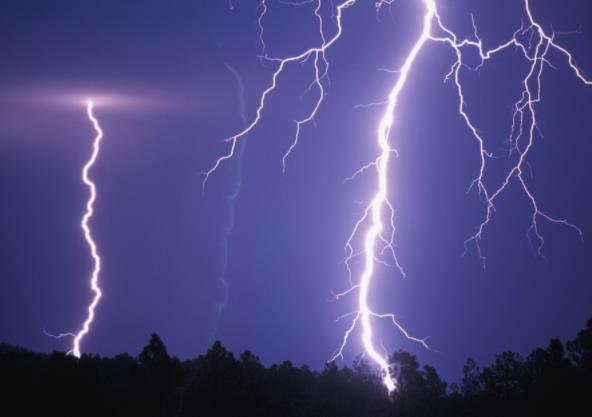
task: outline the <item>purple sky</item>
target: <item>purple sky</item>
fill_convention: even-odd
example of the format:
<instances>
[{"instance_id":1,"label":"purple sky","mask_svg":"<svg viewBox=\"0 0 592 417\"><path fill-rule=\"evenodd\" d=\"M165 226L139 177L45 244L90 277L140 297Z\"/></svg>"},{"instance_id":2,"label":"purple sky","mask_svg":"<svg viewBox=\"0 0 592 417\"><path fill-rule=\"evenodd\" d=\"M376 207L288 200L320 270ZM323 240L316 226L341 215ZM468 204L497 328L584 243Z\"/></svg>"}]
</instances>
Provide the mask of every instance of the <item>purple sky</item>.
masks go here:
<instances>
[{"instance_id":1,"label":"purple sky","mask_svg":"<svg viewBox=\"0 0 592 417\"><path fill-rule=\"evenodd\" d=\"M314 102L314 95L303 95L313 73L311 62L289 68L258 127L250 136L241 162L242 188L235 209L234 227L228 240L228 300L217 324L216 306L225 296L218 279L224 250L220 236L229 214L227 198L237 177L228 163L212 177L202 195L201 175L229 145L222 141L242 127L237 79L225 66L230 64L244 80L246 116L252 119L260 92L268 85L275 65L259 61L256 0L235 0L233 11L225 0L175 1L73 1L45 2L8 0L0 16L2 62L0 72L0 340L40 351L68 350L70 341L46 338L43 328L56 333L79 329L91 296L87 282L92 263L78 224L88 195L79 173L91 150L93 131L80 100L88 95L102 98L95 111L106 135L98 162L91 172L99 195L91 225L104 263L101 279L104 294L90 335L83 342L82 351L108 355L139 351L154 330L162 336L171 353L187 359L204 352L215 336L233 351L252 349L266 364L287 359L319 368L331 356L348 324L334 319L355 309L355 297L328 303L332 293L348 288L343 246L375 184L373 174L345 184L343 180L376 156L375 131L382 108L355 109L354 105L383 100L398 75L376 71L379 67L399 68L418 32L422 14L417 0L400 0L377 16L373 1L362 1L344 14L344 35L327 56L331 66L327 98L313 125L307 125L283 175L281 159L292 139L295 119L303 117ZM592 88L583 86L556 52L548 57L557 70L546 68L542 103L538 106L540 134L529 160L529 182L544 211L577 224L584 232L583 244L571 229L542 222L546 260L537 257L526 235L531 210L516 183L501 200L481 246L488 259L485 272L473 248L462 258L464 240L475 232L485 208L475 192L465 193L479 167L477 147L457 114L458 99L452 85L441 82L454 59L450 49L433 43L422 50L402 97L392 138L400 154L389 172L398 228L397 251L409 277L403 281L394 269L381 271L370 299L380 310L394 312L413 335L428 336L434 353L407 341L392 327L377 325L387 351L403 348L436 367L448 379L457 379L468 355L485 365L500 351L511 349L524 353L554 337L571 338L592 315L592 201L590 176ZM510 50L476 73L463 72L469 112L495 154L503 157L511 121L511 107L520 95L519 81L527 66ZM438 0L444 22L463 37L471 35L471 12L488 47L507 39L526 18L520 1ZM557 41L572 51L584 73L592 74L592 7L587 0L532 0L532 10L548 31L580 31L575 34L558 36ZM318 42L312 5L293 7L271 0L264 31L269 54L279 56L297 52ZM497 184L509 162L501 157L485 181ZM357 334L345 354L348 362L362 351Z\"/></svg>"}]
</instances>

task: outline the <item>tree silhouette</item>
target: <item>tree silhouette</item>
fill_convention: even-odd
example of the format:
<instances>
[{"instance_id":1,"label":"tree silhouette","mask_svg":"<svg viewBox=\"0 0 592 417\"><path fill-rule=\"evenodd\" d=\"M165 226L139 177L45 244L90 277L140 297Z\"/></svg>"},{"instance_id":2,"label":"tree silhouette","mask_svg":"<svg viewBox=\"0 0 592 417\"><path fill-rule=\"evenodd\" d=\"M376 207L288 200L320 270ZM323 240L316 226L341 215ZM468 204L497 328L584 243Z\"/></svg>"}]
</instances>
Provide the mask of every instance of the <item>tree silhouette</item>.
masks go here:
<instances>
[{"instance_id":1,"label":"tree silhouette","mask_svg":"<svg viewBox=\"0 0 592 417\"><path fill-rule=\"evenodd\" d=\"M466 397L474 397L482 393L482 384L481 379L480 370L477 364L473 358L468 358L463 368L463 375L461 389L461 393Z\"/></svg>"},{"instance_id":2,"label":"tree silhouette","mask_svg":"<svg viewBox=\"0 0 592 417\"><path fill-rule=\"evenodd\" d=\"M164 364L168 364L171 358L168 354L166 347L159 336L155 333L153 333L150 338L148 345L145 346L139 356L138 359L140 365L146 367L162 366Z\"/></svg>"},{"instance_id":3,"label":"tree silhouette","mask_svg":"<svg viewBox=\"0 0 592 417\"><path fill-rule=\"evenodd\" d=\"M551 339L547 347L535 349L525 357L509 351L498 354L492 364L481 369L471 357L464 364L460 385L451 384L449 389L433 367L420 364L415 356L403 351L394 352L388 360L399 383L398 390L390 396L382 384L380 374L362 357L356 358L352 367L340 367L333 363L326 364L320 373L305 366L296 367L289 361L267 367L248 349L237 358L217 340L204 355L182 362L170 356L161 338L154 333L136 358L125 353L109 359L87 354L78 359L61 352L38 354L0 343L0 412L5 415L35 415L40 404L44 414L65 416L166 417L250 417L502 417L539 415L568 416L590 415L590 388L592 384L592 319L573 339L564 345L559 339Z\"/></svg>"}]
</instances>

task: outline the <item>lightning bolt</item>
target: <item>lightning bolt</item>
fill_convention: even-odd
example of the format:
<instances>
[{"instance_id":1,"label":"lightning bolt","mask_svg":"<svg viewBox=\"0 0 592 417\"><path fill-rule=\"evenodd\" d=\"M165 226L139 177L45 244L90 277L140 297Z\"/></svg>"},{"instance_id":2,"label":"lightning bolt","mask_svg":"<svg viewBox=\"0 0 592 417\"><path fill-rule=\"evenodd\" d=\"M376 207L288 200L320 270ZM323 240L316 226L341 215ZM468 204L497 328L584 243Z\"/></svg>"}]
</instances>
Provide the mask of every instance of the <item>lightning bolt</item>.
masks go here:
<instances>
[{"instance_id":1,"label":"lightning bolt","mask_svg":"<svg viewBox=\"0 0 592 417\"><path fill-rule=\"evenodd\" d=\"M98 122L93 113L93 101L89 98L86 105L87 111L87 115L96 133L93 143L92 153L89 159L83 167L82 172L82 180L89 190L90 194L86 204L86 210L80 223L81 228L86 242L89 248L94 263L90 281L90 287L94 295L90 303L87 308L87 315L80 330L76 333L61 333L56 335L49 333L44 329L44 334L50 337L58 339L69 337L73 338L72 348L68 353L80 359L81 354L80 345L84 337L89 333L91 325L94 320L95 314L95 310L102 296L102 292L99 283L99 276L101 269L101 259L98 252L97 247L92 235L89 224L94 212L94 204L97 196L95 183L89 178L89 171L94 165L98 157L100 150L100 143L103 136L103 132Z\"/></svg>"},{"instance_id":2,"label":"lightning bolt","mask_svg":"<svg viewBox=\"0 0 592 417\"><path fill-rule=\"evenodd\" d=\"M96 198L96 185L90 178L88 174L90 170L94 165L98 157L100 149L100 143L103 136L103 132L98 122L93 113L93 102L90 98L87 103L87 115L92 124L96 134L93 144L93 148L91 156L84 166L82 172L82 179L84 183L88 188L90 192L89 198L86 205L86 210L83 216L80 224L87 244L94 262L94 266L92 272L90 282L90 287L94 295L92 300L87 309L87 315L82 327L75 335L70 353L79 358L81 356L80 345L84 337L89 333L91 325L95 316L95 310L102 296L102 292L99 286L99 276L101 269L101 259L98 253L97 246L94 240L89 226L89 222L93 215L94 211L94 205Z\"/></svg>"},{"instance_id":3,"label":"lightning bolt","mask_svg":"<svg viewBox=\"0 0 592 417\"><path fill-rule=\"evenodd\" d=\"M418 56L429 41L450 46L456 58L444 78L445 83L452 80L458 95L458 111L477 146L480 163L479 170L469 189L476 189L485 206L485 214L475 233L464 242L466 252L473 242L484 265L486 259L479 244L495 210L495 202L512 181L517 181L532 206L531 222L526 235L534 234L538 242L537 251L541 257L544 239L540 232L539 221L544 220L571 228L581 236L583 231L567 220L553 217L542 210L524 178L524 169L528 155L534 144L537 130L536 106L541 100L541 79L545 66L551 66L548 56L549 51L554 50L566 59L569 67L580 81L587 85L592 83L576 65L571 53L555 41L554 34L549 35L535 19L530 7L530 0L523 0L528 21L509 40L490 49L485 49L473 18L473 37L461 39L451 30L445 26L439 14L435 0L414 0L423 3L424 11L420 33L399 70L387 72L396 74L397 78L386 99L373 104L382 104L386 106L376 130L376 138L379 152L376 158L356 171L348 180L373 170L377 177L376 189L372 198L347 239L345 264L352 284L347 290L335 295L336 299L358 292L357 310L338 319L351 318L351 324L344 334L341 344L331 360L341 357L351 335L357 328L361 327L361 340L365 353L380 369L385 387L390 393L396 389L397 382L386 356L376 350L373 319L388 319L407 338L428 348L426 340L411 336L398 321L396 315L375 312L370 306L369 296L377 265L389 265L383 258L388 253L402 277L406 275L394 251L395 230L394 209L388 197L389 181L389 163L393 154L397 155L396 149L389 143L400 95L406 85ZM510 154L517 154L517 161L508 171L500 185L492 189L484 185L488 162L495 155L486 148L486 141L467 112L461 75L461 69L477 70L496 55L511 48L518 49L530 67L522 80L520 98L514 105L510 138ZM289 64L306 62L312 58L315 76L308 89L317 88L318 98L307 116L296 122L293 140L282 159L284 174L287 159L298 143L302 126L313 120L322 104L325 93L324 83L330 68L324 54L343 34L342 16L345 10L355 5L359 0L345 0L336 5L333 17L336 27L335 34L325 37L321 9L323 0L316 0L315 14L319 23L320 44L295 55L281 58L269 57L265 52L262 20L267 8L264 0L259 5L262 10L258 22L264 59L277 65L269 86L262 92L253 120L244 129L226 140L230 145L228 152L221 156L204 175L203 187L211 174L224 162L234 157L238 142L255 129L261 118L269 95L273 93L284 70ZM356 255L364 255L364 268L358 280L353 282L350 262ZM474 69L463 61L463 53L468 47L478 51L480 62ZM358 236L363 236L363 248L357 253L354 242ZM392 4L395 0L376 0L377 9ZM295 5L309 4L303 2Z\"/></svg>"}]
</instances>

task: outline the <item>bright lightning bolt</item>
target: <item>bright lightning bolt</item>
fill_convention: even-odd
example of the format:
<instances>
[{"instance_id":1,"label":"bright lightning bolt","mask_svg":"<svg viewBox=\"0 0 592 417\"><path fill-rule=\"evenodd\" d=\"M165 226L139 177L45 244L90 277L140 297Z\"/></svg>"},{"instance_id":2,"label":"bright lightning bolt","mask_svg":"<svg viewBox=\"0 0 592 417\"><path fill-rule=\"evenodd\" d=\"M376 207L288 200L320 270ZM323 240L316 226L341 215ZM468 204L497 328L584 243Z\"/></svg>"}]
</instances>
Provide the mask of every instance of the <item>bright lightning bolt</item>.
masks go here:
<instances>
[{"instance_id":1,"label":"bright lightning bolt","mask_svg":"<svg viewBox=\"0 0 592 417\"><path fill-rule=\"evenodd\" d=\"M94 211L94 205L96 198L96 186L89 176L89 172L96 162L100 149L100 144L103 134L98 121L93 114L93 102L89 99L87 103L87 113L88 117L91 122L96 133L93 144L93 148L91 156L84 166L82 172L82 179L84 183L90 191L90 195L86 205L86 210L83 216L80 224L87 244L94 262L93 268L90 281L90 287L94 295L92 300L87 309L87 316L81 329L74 335L72 349L68 352L78 358L81 356L80 345L84 337L89 333L91 325L95 316L95 310L102 296L102 292L99 286L99 276L101 269L101 259L98 253L97 246L94 240L89 226L89 222L93 215ZM72 335L69 333L63 335Z\"/></svg>"},{"instance_id":2,"label":"bright lightning bolt","mask_svg":"<svg viewBox=\"0 0 592 417\"><path fill-rule=\"evenodd\" d=\"M394 256L393 241L395 228L392 219L392 206L387 197L388 183L388 164L393 150L388 142L394 121L394 115L398 102L399 96L405 85L413 65L424 44L428 41L430 35L432 22L436 12L435 5L432 1L426 1L426 11L421 34L408 55L400 71L398 79L390 93L388 99L387 107L379 123L377 133L377 140L381 153L375 161L374 166L378 173L378 189L364 215L357 223L351 235L347 247L351 248L351 239L358 234L359 227L370 217L370 225L365 235L364 246L365 267L358 285L358 313L346 335L337 354L341 356L349 335L359 321L362 327L362 342L366 353L381 369L383 373L383 381L389 392L395 390L396 382L386 358L376 350L373 341L373 330L371 321L373 317L380 318L388 317L402 330L406 336L411 338L397 322L394 315L375 314L368 303L369 293L378 256L376 246L379 241L385 245L382 250L389 248ZM391 210L390 221L391 233L389 241L385 238L383 232L385 228L382 216L385 209ZM346 263L350 261L354 250L350 250ZM393 256L400 271L404 275L396 257ZM413 338L420 342L425 345L425 341Z\"/></svg>"},{"instance_id":3,"label":"bright lightning bolt","mask_svg":"<svg viewBox=\"0 0 592 417\"><path fill-rule=\"evenodd\" d=\"M529 23L516 31L508 41L490 49L485 49L473 19L474 37L460 40L455 33L443 24L435 0L417 0L424 5L421 33L413 45L399 70L389 72L398 76L386 100L373 104L385 104L386 108L377 127L376 136L379 153L375 160L360 168L349 180L372 169L377 173L377 184L373 197L354 227L346 243L346 265L352 284L348 290L336 295L337 299L358 291L358 310L340 318L352 317L351 325L345 332L341 345L331 360L343 356L343 351L353 331L361 325L361 337L365 352L380 368L385 386L391 392L396 389L397 383L386 356L376 350L372 323L374 319L389 319L407 338L428 347L425 340L413 337L399 324L395 315L374 312L369 303L369 295L377 264L387 264L383 259L385 252L390 254L401 275L405 273L394 251L395 226L393 206L388 198L389 181L388 172L391 155L396 152L389 142L401 93L405 87L417 57L428 42L442 43L451 47L456 57L444 81L453 80L459 99L459 114L478 146L480 165L479 171L471 186L476 188L485 203L485 215L475 234L465 241L465 249L472 241L476 246L479 257L486 262L479 244L495 210L494 203L514 179L518 182L532 206L532 216L528 234L533 233L539 242L537 250L540 255L544 242L537 223L542 219L572 228L581 236L583 231L567 220L554 218L541 210L523 175L526 158L534 144L537 122L535 107L541 100L541 78L545 66L550 64L546 54L554 49L567 59L568 65L579 80L588 86L592 83L576 65L570 52L555 42L554 35L548 35L534 18L529 0L523 0ZM474 70L478 69L494 56L510 48L517 48L530 65L529 70L523 79L521 97L514 105L510 138L511 151L518 153L518 160L509 170L501 184L493 190L487 188L484 181L488 161L494 156L486 147L486 141L468 114L460 76L462 68L470 68L463 60L463 50L473 47L479 54L481 62ZM212 173L225 161L235 156L238 142L255 129L261 118L268 97L276 88L279 78L288 64L304 62L312 58L315 74L309 88L317 87L318 98L307 116L296 122L294 138L282 160L284 173L286 168L286 160L298 143L302 126L313 120L322 104L325 92L323 83L330 67L324 53L341 37L343 11L355 5L359 0L345 0L335 7L334 21L337 29L331 38L325 36L321 11L322 1L316 0L315 14L319 23L320 46L310 48L299 54L282 58L262 57L277 64L270 84L261 94L255 117L242 131L226 140L231 143L229 151L218 159L205 174L203 186ZM364 271L354 285L349 262L357 255L353 243L357 236L363 236ZM265 52L262 18L267 12L266 0L260 2L261 11L258 20L261 44ZM392 4L395 0L379 0L375 2L377 8Z\"/></svg>"}]
</instances>

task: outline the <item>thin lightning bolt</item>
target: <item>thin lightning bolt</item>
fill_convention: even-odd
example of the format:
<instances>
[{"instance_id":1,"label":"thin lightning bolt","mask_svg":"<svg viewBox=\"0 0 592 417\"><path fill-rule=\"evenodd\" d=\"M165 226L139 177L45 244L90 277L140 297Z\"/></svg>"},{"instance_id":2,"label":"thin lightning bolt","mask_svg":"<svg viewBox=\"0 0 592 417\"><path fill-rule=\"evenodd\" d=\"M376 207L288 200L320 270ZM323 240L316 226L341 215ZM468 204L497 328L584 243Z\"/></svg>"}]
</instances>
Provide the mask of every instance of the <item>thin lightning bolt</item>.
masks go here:
<instances>
[{"instance_id":1,"label":"thin lightning bolt","mask_svg":"<svg viewBox=\"0 0 592 417\"><path fill-rule=\"evenodd\" d=\"M547 55L550 49L554 49L566 58L568 65L578 79L586 85L592 85L592 81L586 78L575 64L572 54L554 41L554 35L548 35L534 18L530 5L530 0L525 0L525 8L528 19L528 27L519 29L508 42L488 51L484 51L474 23L476 41L458 41L452 32L443 27L438 17L439 26L449 35L449 38L434 38L434 40L448 42L454 49L458 58L448 75L454 74L454 79L460 99L459 112L479 144L481 155L481 165L479 175L472 183L477 185L480 194L485 197L486 211L484 218L475 234L465 241L465 250L469 242L475 242L478 253L484 264L486 259L482 253L480 245L485 229L489 224L495 209L494 202L506 189L512 179L516 179L522 188L532 207L531 223L527 234L533 233L538 241L537 253L544 258L542 251L545 241L540 232L538 220L543 219L556 224L562 224L576 231L582 239L583 231L567 220L554 218L541 210L534 195L528 186L524 177L524 167L526 163L526 157L534 145L535 133L538 129L535 105L541 101L541 79L545 65L551 65L547 59ZM521 97L514 105L511 131L509 140L511 147L510 152L518 152L518 161L509 171L500 186L493 191L488 190L483 183L487 158L492 157L484 148L484 141L464 110L465 105L462 87L459 78L459 72L462 65L462 50L463 46L472 46L478 49L483 64L495 54L509 47L514 46L520 49L524 56L530 63L530 68L523 80ZM518 36L528 37L528 44L520 40ZM521 146L519 140L524 137L526 143ZM532 38L536 39L534 47Z\"/></svg>"},{"instance_id":2,"label":"thin lightning bolt","mask_svg":"<svg viewBox=\"0 0 592 417\"><path fill-rule=\"evenodd\" d=\"M92 124L96 134L93 145L93 150L90 158L83 167L82 174L82 180L90 191L90 195L86 205L86 210L80 224L83 231L86 242L89 247L94 263L93 269L90 281L90 286L94 296L87 309L87 316L81 329L74 335L72 348L68 353L73 355L79 359L81 355L80 346L82 340L89 332L90 328L95 316L95 310L102 296L102 292L99 286L99 276L101 269L101 259L98 253L97 246L92 236L90 228L88 224L94 213L94 203L96 199L96 186L92 180L88 176L89 171L95 163L99 154L100 148L100 144L103 134L98 121L93 114L93 103L90 98L87 103L87 115Z\"/></svg>"},{"instance_id":3,"label":"thin lightning bolt","mask_svg":"<svg viewBox=\"0 0 592 417\"><path fill-rule=\"evenodd\" d=\"M524 167L527 163L526 157L533 146L538 128L535 107L541 100L541 78L546 65L551 65L547 56L550 50L554 50L567 59L567 64L579 80L588 86L592 83L576 65L571 53L554 41L554 35L548 35L534 18L529 0L524 0L525 12L528 18L527 25L518 29L508 41L490 49L485 49L473 18L474 37L460 40L454 32L445 26L439 14L435 0L416 0L424 5L421 32L399 70L386 70L398 76L386 100L371 104L382 104L386 106L377 128L376 135L379 153L375 160L363 166L346 180L350 180L373 169L378 177L375 193L360 219L356 222L345 246L346 254L345 263L352 286L347 290L335 295L336 300L358 291L358 310L338 318L352 318L351 324L345 333L340 346L331 360L341 357L351 335L357 327L361 326L361 338L365 352L381 370L384 384L390 393L396 389L397 383L386 356L376 350L372 323L374 319L388 319L402 332L405 337L428 348L426 340L413 337L400 325L395 315L374 312L369 304L369 294L377 265L389 265L383 258L385 253L389 254L401 275L405 277L405 272L398 260L394 250L395 226L393 206L388 198L389 181L388 172L391 155L397 151L389 143L400 95L406 85L417 57L428 42L442 43L452 48L456 58L444 79L453 81L459 100L459 115L478 146L480 166L476 177L469 188L476 188L485 205L485 213L476 233L464 242L466 251L470 243L474 243L485 266L485 257L482 253L480 243L495 210L495 201L507 188L511 181L516 180L523 190L532 207L531 223L527 235L533 233L538 241L537 251L541 257L544 241L539 228L539 220L543 219L552 223L565 225L582 236L582 231L568 220L554 218L541 210L524 177ZM500 186L493 189L486 188L485 181L487 163L494 156L486 147L486 141L468 114L460 75L462 69L477 70L497 54L511 48L518 49L530 66L521 83L521 97L514 105L509 143L511 152L517 154L518 160L508 171ZM263 58L278 65L268 86L261 94L255 116L245 129L225 140L230 143L229 151L216 160L212 167L204 173L203 186L220 164L235 156L238 142L255 129L261 118L268 97L275 89L284 70L289 64L305 62L312 58L315 76L309 88L316 87L319 93L314 106L307 116L296 122L295 137L282 159L284 174L287 159L298 143L301 127L313 120L322 104L325 93L324 83L329 67L324 54L343 34L342 20L343 12L356 4L359 0L345 0L338 4L332 17L337 29L330 38L324 34L321 0L316 0L315 14L319 23L320 45L307 49L299 54L282 58L270 57L264 54ZM353 283L350 262L357 255L364 255L364 269L357 283ZM480 56L480 64L471 69L463 60L463 51L467 48L474 48ZM263 7L258 22L260 29L260 41L264 45L262 19L268 8ZM358 236L364 236L361 253L355 251L354 242ZM378 9L385 5L391 5L395 0L379 0L374 3Z\"/></svg>"},{"instance_id":4,"label":"thin lightning bolt","mask_svg":"<svg viewBox=\"0 0 592 417\"><path fill-rule=\"evenodd\" d=\"M67 337L76 337L76 334L70 332L55 334L49 333L44 327L43 332L44 334L49 337L56 339L61 339Z\"/></svg>"}]
</instances>

